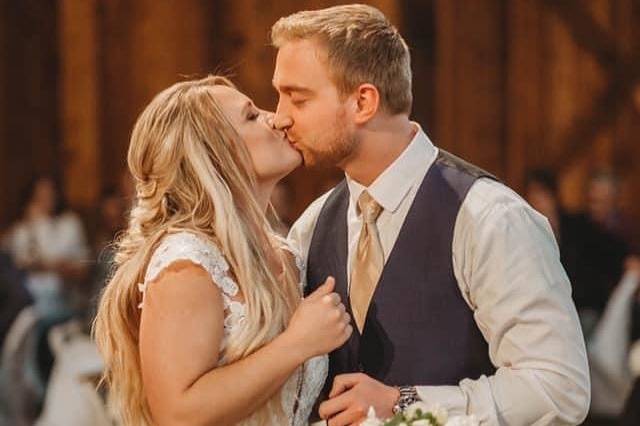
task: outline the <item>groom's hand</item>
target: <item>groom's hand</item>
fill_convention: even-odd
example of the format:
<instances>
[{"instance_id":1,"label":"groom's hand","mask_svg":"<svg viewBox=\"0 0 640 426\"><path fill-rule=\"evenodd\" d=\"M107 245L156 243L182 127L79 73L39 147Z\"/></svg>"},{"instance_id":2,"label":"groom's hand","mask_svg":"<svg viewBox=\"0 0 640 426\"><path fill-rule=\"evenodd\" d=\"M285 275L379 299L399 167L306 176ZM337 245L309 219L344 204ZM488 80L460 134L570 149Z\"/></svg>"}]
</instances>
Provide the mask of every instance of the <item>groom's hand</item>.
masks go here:
<instances>
[{"instance_id":1,"label":"groom's hand","mask_svg":"<svg viewBox=\"0 0 640 426\"><path fill-rule=\"evenodd\" d=\"M398 390L394 387L388 386L362 373L336 375L328 400L322 403L319 408L320 417L327 420L329 426L339 426L356 425L366 418L369 407L373 406L379 418L389 418L393 416L392 409L400 395Z\"/></svg>"}]
</instances>

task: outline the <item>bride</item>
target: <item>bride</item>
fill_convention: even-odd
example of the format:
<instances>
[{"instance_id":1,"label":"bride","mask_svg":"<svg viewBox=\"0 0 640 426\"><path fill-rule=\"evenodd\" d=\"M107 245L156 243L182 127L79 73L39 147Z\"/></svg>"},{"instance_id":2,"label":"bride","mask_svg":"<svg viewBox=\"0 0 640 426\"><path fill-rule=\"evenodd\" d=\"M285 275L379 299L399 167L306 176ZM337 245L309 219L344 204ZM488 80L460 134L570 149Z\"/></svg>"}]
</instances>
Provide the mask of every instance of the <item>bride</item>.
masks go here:
<instances>
[{"instance_id":1,"label":"bride","mask_svg":"<svg viewBox=\"0 0 640 426\"><path fill-rule=\"evenodd\" d=\"M301 157L281 132L272 129L271 114L258 108L224 77L211 76L203 79L178 83L158 94L142 113L133 130L128 156L129 168L137 183L137 200L130 216L129 228L118 242L115 273L101 296L93 333L106 365L104 378L123 422L128 425L235 425L304 425L325 379L328 364L325 354L342 345L353 331L331 277L313 294L302 300L301 278L302 263L269 226L266 214L271 193L276 183L302 163Z\"/></svg>"}]
</instances>

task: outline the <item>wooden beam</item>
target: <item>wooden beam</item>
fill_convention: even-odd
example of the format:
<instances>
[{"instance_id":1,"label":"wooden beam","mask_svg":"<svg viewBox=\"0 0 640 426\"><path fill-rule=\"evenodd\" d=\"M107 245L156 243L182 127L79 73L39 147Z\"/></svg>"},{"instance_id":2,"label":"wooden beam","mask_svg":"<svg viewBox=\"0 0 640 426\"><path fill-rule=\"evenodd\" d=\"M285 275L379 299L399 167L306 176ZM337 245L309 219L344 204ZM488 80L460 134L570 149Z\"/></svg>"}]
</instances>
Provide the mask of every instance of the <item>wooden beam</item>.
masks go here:
<instances>
[{"instance_id":1,"label":"wooden beam","mask_svg":"<svg viewBox=\"0 0 640 426\"><path fill-rule=\"evenodd\" d=\"M543 0L546 6L560 17L570 30L575 42L580 46L591 52L599 63L604 67L608 69L615 66L618 55L615 41L607 31L593 19L583 1L571 0Z\"/></svg>"},{"instance_id":2,"label":"wooden beam","mask_svg":"<svg viewBox=\"0 0 640 426\"><path fill-rule=\"evenodd\" d=\"M567 133L561 146L563 147L551 163L556 167L564 169L571 164L566 161L567 158L578 158L586 153L603 129L612 125L623 105L627 103L632 88L640 77L640 71L638 67L640 56L636 59L630 56L624 45L619 48L616 39L611 36L609 31L595 20L593 15L588 11L584 3L573 0L565 0L559 1L545 0L545 5L559 17L569 29L575 42L590 53L607 72L607 76L610 80L606 87L594 100L592 109L581 114ZM600 9L606 5L598 2ZM594 84L586 84L588 88ZM596 12L605 13L601 10Z\"/></svg>"},{"instance_id":3,"label":"wooden beam","mask_svg":"<svg viewBox=\"0 0 640 426\"><path fill-rule=\"evenodd\" d=\"M636 60L628 70L623 70L615 73L604 91L594 100L592 109L575 119L574 124L571 129L563 139L562 149L552 162L553 167L562 170L568 165L567 158L574 158L579 157L587 151L594 137L602 128L612 125L622 106L627 103L632 89L640 78L640 60Z\"/></svg>"}]
</instances>

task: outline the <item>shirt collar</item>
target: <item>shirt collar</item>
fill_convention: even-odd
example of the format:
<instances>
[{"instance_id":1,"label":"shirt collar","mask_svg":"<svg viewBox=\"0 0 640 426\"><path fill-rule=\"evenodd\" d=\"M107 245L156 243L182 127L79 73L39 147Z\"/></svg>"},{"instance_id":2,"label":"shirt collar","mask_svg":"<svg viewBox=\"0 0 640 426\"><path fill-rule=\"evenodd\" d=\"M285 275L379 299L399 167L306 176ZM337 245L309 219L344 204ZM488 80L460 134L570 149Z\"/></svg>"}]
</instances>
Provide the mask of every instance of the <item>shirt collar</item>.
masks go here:
<instances>
[{"instance_id":1,"label":"shirt collar","mask_svg":"<svg viewBox=\"0 0 640 426\"><path fill-rule=\"evenodd\" d=\"M412 187L417 184L419 179L424 176L425 167L430 167L437 155L437 149L417 123L413 123L417 128L416 133L408 146L395 161L382 172L368 188L358 183L347 175L346 177L352 202L355 207L361 194L365 189L386 210L392 213L396 211Z\"/></svg>"}]
</instances>

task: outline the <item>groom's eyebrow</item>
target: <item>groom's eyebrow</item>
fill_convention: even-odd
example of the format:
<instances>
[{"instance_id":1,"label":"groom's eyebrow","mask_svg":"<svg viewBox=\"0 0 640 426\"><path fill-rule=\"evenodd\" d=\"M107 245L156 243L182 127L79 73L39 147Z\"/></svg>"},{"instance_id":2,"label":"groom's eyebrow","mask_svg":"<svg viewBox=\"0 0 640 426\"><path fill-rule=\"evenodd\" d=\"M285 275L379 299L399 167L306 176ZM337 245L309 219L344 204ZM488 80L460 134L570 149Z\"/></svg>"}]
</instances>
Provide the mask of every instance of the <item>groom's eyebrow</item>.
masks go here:
<instances>
[{"instance_id":1,"label":"groom's eyebrow","mask_svg":"<svg viewBox=\"0 0 640 426\"><path fill-rule=\"evenodd\" d=\"M277 86L273 81L273 86L278 90L285 93L298 92L305 94L311 93L312 91L308 88L300 86L294 85L283 85Z\"/></svg>"}]
</instances>

